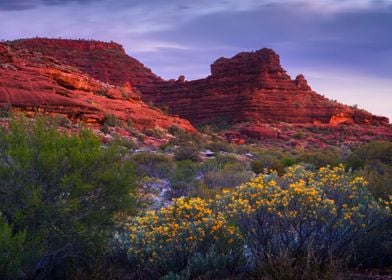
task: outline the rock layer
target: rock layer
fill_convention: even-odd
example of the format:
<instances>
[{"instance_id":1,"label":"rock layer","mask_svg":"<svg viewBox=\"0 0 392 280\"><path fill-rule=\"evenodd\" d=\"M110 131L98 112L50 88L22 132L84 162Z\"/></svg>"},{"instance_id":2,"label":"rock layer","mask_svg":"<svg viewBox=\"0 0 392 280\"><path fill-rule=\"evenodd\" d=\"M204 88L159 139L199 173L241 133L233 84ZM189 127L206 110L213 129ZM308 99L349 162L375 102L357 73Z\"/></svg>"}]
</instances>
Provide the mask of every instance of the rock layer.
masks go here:
<instances>
[{"instance_id":1,"label":"rock layer","mask_svg":"<svg viewBox=\"0 0 392 280\"><path fill-rule=\"evenodd\" d=\"M196 124L224 119L234 123L243 122L251 122L274 123L274 122L324 124L354 123L359 124L384 125L390 123L387 118L375 116L363 110L359 110L330 100L312 91L303 75L298 75L293 81L280 64L279 56L270 49L262 49L255 52L242 52L231 58L220 58L211 65L211 75L205 79L187 82L175 82L157 83L154 91L144 93L145 99L150 100L157 104L165 104L169 106L171 112L187 119Z\"/></svg>"},{"instance_id":2,"label":"rock layer","mask_svg":"<svg viewBox=\"0 0 392 280\"><path fill-rule=\"evenodd\" d=\"M265 123L326 124L336 125L341 124L386 125L390 122L387 118L375 116L366 111L347 106L323 97L312 90L303 75L298 75L293 81L280 64L280 58L273 50L264 48L254 52L242 52L231 58L220 58L211 65L211 75L203 79L188 82L182 77L176 81L164 81L155 75L141 63L125 54L124 50L119 44L78 40L38 39L15 40L12 44L53 56L61 61L74 66L96 78L102 81L116 85L130 85L141 91L144 101L150 101L159 106L167 106L171 114L177 115L189 120L194 124L211 123L222 121L234 123L245 122Z\"/></svg>"},{"instance_id":3,"label":"rock layer","mask_svg":"<svg viewBox=\"0 0 392 280\"><path fill-rule=\"evenodd\" d=\"M142 101L139 94L130 86L118 87L101 82L87 75L74 67L63 64L55 59L39 53L29 51L13 46L0 44L0 107L3 113L11 107L13 111L22 111L26 114L33 116L37 114L50 114L61 115L75 122L80 121L93 125L102 125L111 114L120 121L132 122L134 128L139 130L161 128L166 129L174 125L182 128L187 131L196 131L188 121L175 117L167 116L159 110L148 105ZM88 50L100 48L100 44L87 47ZM117 51L121 48L116 45L112 46Z\"/></svg>"},{"instance_id":4,"label":"rock layer","mask_svg":"<svg viewBox=\"0 0 392 280\"><path fill-rule=\"evenodd\" d=\"M137 85L147 86L151 84L162 80L137 60L127 55L121 45L113 42L106 42L87 40L48 39L44 38L35 38L31 39L22 39L7 43L36 52L40 52L46 55L54 57L61 62L65 64L74 66L83 72L88 74L92 77L106 83L119 86L128 85L132 86Z\"/></svg>"}]
</instances>

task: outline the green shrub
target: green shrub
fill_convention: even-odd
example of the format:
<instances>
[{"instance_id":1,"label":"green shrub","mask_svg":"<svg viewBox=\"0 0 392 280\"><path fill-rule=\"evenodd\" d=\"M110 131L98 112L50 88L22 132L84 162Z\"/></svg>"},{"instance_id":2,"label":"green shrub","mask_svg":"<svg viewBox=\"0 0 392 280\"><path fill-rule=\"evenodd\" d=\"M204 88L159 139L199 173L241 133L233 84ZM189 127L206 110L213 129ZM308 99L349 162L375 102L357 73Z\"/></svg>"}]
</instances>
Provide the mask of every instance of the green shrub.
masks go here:
<instances>
[{"instance_id":1,"label":"green shrub","mask_svg":"<svg viewBox=\"0 0 392 280\"><path fill-rule=\"evenodd\" d=\"M353 151L353 153L348 157L346 165L353 168L369 182L369 190L377 197L388 199L391 194L392 196L392 188L391 184L392 180L392 142L383 141L381 142L373 142L362 146Z\"/></svg>"},{"instance_id":2,"label":"green shrub","mask_svg":"<svg viewBox=\"0 0 392 280\"><path fill-rule=\"evenodd\" d=\"M124 162L121 150L114 145L102 148L99 140L91 131L83 130L78 134L61 134L51 120L39 119L31 124L19 119L11 122L9 131L1 131L0 136L0 210L12 225L15 232L26 231L26 241L23 247L24 271L27 275L38 273L42 278L60 274L67 278L72 278L73 273L83 273L98 267L97 263L107 252L107 241L112 232L114 223L113 215L121 211L131 211L133 207L133 198L131 194L135 185L134 167L128 162Z\"/></svg>"},{"instance_id":3,"label":"green shrub","mask_svg":"<svg viewBox=\"0 0 392 280\"><path fill-rule=\"evenodd\" d=\"M22 260L23 256L23 247L26 237L26 232L20 232L14 233L11 226L5 221L4 217L0 214L0 279L17 279L19 270L21 269Z\"/></svg>"},{"instance_id":4,"label":"green shrub","mask_svg":"<svg viewBox=\"0 0 392 280\"><path fill-rule=\"evenodd\" d=\"M337 166L341 163L343 162L342 153L338 148L324 148L326 149L310 151L306 151L300 154L297 158L297 162L302 163L306 163L311 164L316 168L320 168L320 167L329 165L332 166Z\"/></svg>"},{"instance_id":5,"label":"green shrub","mask_svg":"<svg viewBox=\"0 0 392 280\"><path fill-rule=\"evenodd\" d=\"M142 132L147 136L153 137L159 139L161 139L165 136L165 132L159 129L147 129Z\"/></svg>"},{"instance_id":6,"label":"green shrub","mask_svg":"<svg viewBox=\"0 0 392 280\"><path fill-rule=\"evenodd\" d=\"M214 152L233 152L234 150L231 144L227 143L228 142L219 141L215 141L206 145L206 148Z\"/></svg>"},{"instance_id":7,"label":"green shrub","mask_svg":"<svg viewBox=\"0 0 392 280\"><path fill-rule=\"evenodd\" d=\"M293 165L295 161L290 155L280 151L281 150L274 150L258 149L255 154L254 158L251 162L251 170L257 174L263 173L265 169L268 170L276 170L280 174L284 173L286 167Z\"/></svg>"},{"instance_id":8,"label":"green shrub","mask_svg":"<svg viewBox=\"0 0 392 280\"><path fill-rule=\"evenodd\" d=\"M168 178L172 176L173 171L175 167L175 163L169 156L162 154L158 153L146 152L141 152L132 156L131 159L137 167L139 174L146 176L160 178Z\"/></svg>"},{"instance_id":9,"label":"green shrub","mask_svg":"<svg viewBox=\"0 0 392 280\"><path fill-rule=\"evenodd\" d=\"M170 179L171 184L174 190L179 191L180 191L181 195L189 193L194 188L196 184L196 177L198 169L198 164L190 160L180 160L182 161L177 161L176 164L175 171L173 175Z\"/></svg>"},{"instance_id":10,"label":"green shrub","mask_svg":"<svg viewBox=\"0 0 392 280\"><path fill-rule=\"evenodd\" d=\"M177 148L175 151L175 159L179 161L186 160L199 161L199 148L197 144L193 142L188 142L190 143L185 143L178 147Z\"/></svg>"},{"instance_id":11,"label":"green shrub","mask_svg":"<svg viewBox=\"0 0 392 280\"><path fill-rule=\"evenodd\" d=\"M177 126L174 125L168 128L168 132L174 136L181 136L185 134L185 131L181 128Z\"/></svg>"},{"instance_id":12,"label":"green shrub","mask_svg":"<svg viewBox=\"0 0 392 280\"><path fill-rule=\"evenodd\" d=\"M219 156L214 159L210 159L203 164L200 169L201 180L209 189L220 188L233 188L245 182L250 180L254 174L247 168L247 164L231 156Z\"/></svg>"},{"instance_id":13,"label":"green shrub","mask_svg":"<svg viewBox=\"0 0 392 280\"><path fill-rule=\"evenodd\" d=\"M12 116L12 106L10 104L6 104L1 106L0 107L0 118L8 118Z\"/></svg>"},{"instance_id":14,"label":"green shrub","mask_svg":"<svg viewBox=\"0 0 392 280\"><path fill-rule=\"evenodd\" d=\"M106 114L104 121L104 125L106 125L110 127L114 127L119 125L119 121L117 117L115 115L109 114L107 116Z\"/></svg>"}]
</instances>

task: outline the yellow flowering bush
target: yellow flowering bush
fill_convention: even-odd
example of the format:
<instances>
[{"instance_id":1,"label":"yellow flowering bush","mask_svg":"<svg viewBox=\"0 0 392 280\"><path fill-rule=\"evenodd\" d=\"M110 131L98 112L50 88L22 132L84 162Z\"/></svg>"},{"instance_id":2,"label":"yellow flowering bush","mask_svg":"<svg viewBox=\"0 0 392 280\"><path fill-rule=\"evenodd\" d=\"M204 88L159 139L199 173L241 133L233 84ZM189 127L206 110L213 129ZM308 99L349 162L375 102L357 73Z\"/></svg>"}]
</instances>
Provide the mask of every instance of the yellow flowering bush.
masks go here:
<instances>
[{"instance_id":1,"label":"yellow flowering bush","mask_svg":"<svg viewBox=\"0 0 392 280\"><path fill-rule=\"evenodd\" d=\"M241 227L251 262L260 269L263 274L269 274L274 271L274 267L286 264L290 268L295 267L294 275L302 275L308 267L304 264L312 263L321 266L319 272L325 270L333 258L344 259L354 252L349 251L353 244L365 236L380 219L384 214L390 215L390 210L387 202L380 203L373 198L366 188L367 183L362 177L355 177L350 172L346 172L343 165L334 168L324 167L316 171L309 171L300 166L289 167L286 173L280 178L276 172L263 174L244 184L231 193L221 196L217 202L221 212L225 213ZM280 278L292 277L286 274L273 276Z\"/></svg>"},{"instance_id":2,"label":"yellow flowering bush","mask_svg":"<svg viewBox=\"0 0 392 280\"><path fill-rule=\"evenodd\" d=\"M390 201L376 201L366 188L367 183L362 177L356 177L350 172L346 172L344 166L324 167L314 172L298 165L288 168L283 177L272 171L262 174L234 189L225 189L213 200L197 198L181 198L174 200L171 205L156 211L151 211L140 217L135 218L129 226L131 243L129 251L130 259L136 261L143 266L147 264L152 265L164 275L168 272L181 272L191 264L193 255L202 254L200 259L205 259L212 247L215 254L212 259L227 255L246 258L246 267L275 279L290 279L298 275L304 275L308 278L318 278L329 269L335 260L347 260L353 253L352 248L370 232L374 226L382 220L380 217L391 217ZM284 268L276 271L276 267ZM188 273L186 279L191 278Z\"/></svg>"},{"instance_id":3,"label":"yellow flowering bush","mask_svg":"<svg viewBox=\"0 0 392 280\"><path fill-rule=\"evenodd\" d=\"M212 247L219 252L224 254L228 254L232 253L240 238L238 228L233 225L228 223L224 213L214 211L211 201L207 201L200 198L177 198L171 205L156 211L148 211L144 216L135 218L129 226L130 233L131 246L129 250L129 255L132 260L145 264L149 263L153 266L157 266L159 270L175 271L185 267L191 256L198 252L206 252Z\"/></svg>"}]
</instances>

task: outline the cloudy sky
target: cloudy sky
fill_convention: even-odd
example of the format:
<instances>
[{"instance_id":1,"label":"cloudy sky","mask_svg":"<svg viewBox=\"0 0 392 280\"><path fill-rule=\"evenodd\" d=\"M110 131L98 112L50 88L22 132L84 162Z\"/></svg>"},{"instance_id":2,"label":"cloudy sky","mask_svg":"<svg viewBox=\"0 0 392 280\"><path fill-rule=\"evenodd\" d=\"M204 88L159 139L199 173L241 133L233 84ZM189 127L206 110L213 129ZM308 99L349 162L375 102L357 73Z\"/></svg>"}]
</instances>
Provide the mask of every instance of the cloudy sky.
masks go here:
<instances>
[{"instance_id":1,"label":"cloudy sky","mask_svg":"<svg viewBox=\"0 0 392 280\"><path fill-rule=\"evenodd\" d=\"M163 78L176 78L182 73L190 80L204 77L209 74L209 66L213 61L222 56L230 57L241 51L249 51L267 47L275 49L280 55L282 65L292 77L302 72L314 90L332 99L336 99L350 105L356 104L374 113L387 116L392 120L392 0L196 0L4 0L0 0L0 38L5 40L37 36L50 37L95 39L119 42L124 46L128 54L138 59Z\"/></svg>"}]
</instances>

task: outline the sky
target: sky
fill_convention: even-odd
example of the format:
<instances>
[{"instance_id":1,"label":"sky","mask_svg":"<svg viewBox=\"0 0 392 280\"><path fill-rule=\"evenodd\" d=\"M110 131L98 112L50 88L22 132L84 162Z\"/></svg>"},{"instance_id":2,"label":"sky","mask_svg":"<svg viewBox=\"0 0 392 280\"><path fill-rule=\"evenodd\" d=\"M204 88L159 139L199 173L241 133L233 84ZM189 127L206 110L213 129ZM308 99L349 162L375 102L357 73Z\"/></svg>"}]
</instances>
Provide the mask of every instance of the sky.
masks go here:
<instances>
[{"instance_id":1,"label":"sky","mask_svg":"<svg viewBox=\"0 0 392 280\"><path fill-rule=\"evenodd\" d=\"M319 93L349 105L356 105L375 114L387 116L392 120L392 0L195 0L13 0L0 0L0 39L7 40L32 37L74 38L93 39L118 42L123 45L128 54L138 59L158 75L166 79L176 78L183 73L188 80L203 78L210 74L210 64L220 57L230 57L241 51L252 51L266 47L273 48L280 56L282 65L293 78L300 73L304 74L312 88Z\"/></svg>"}]
</instances>

